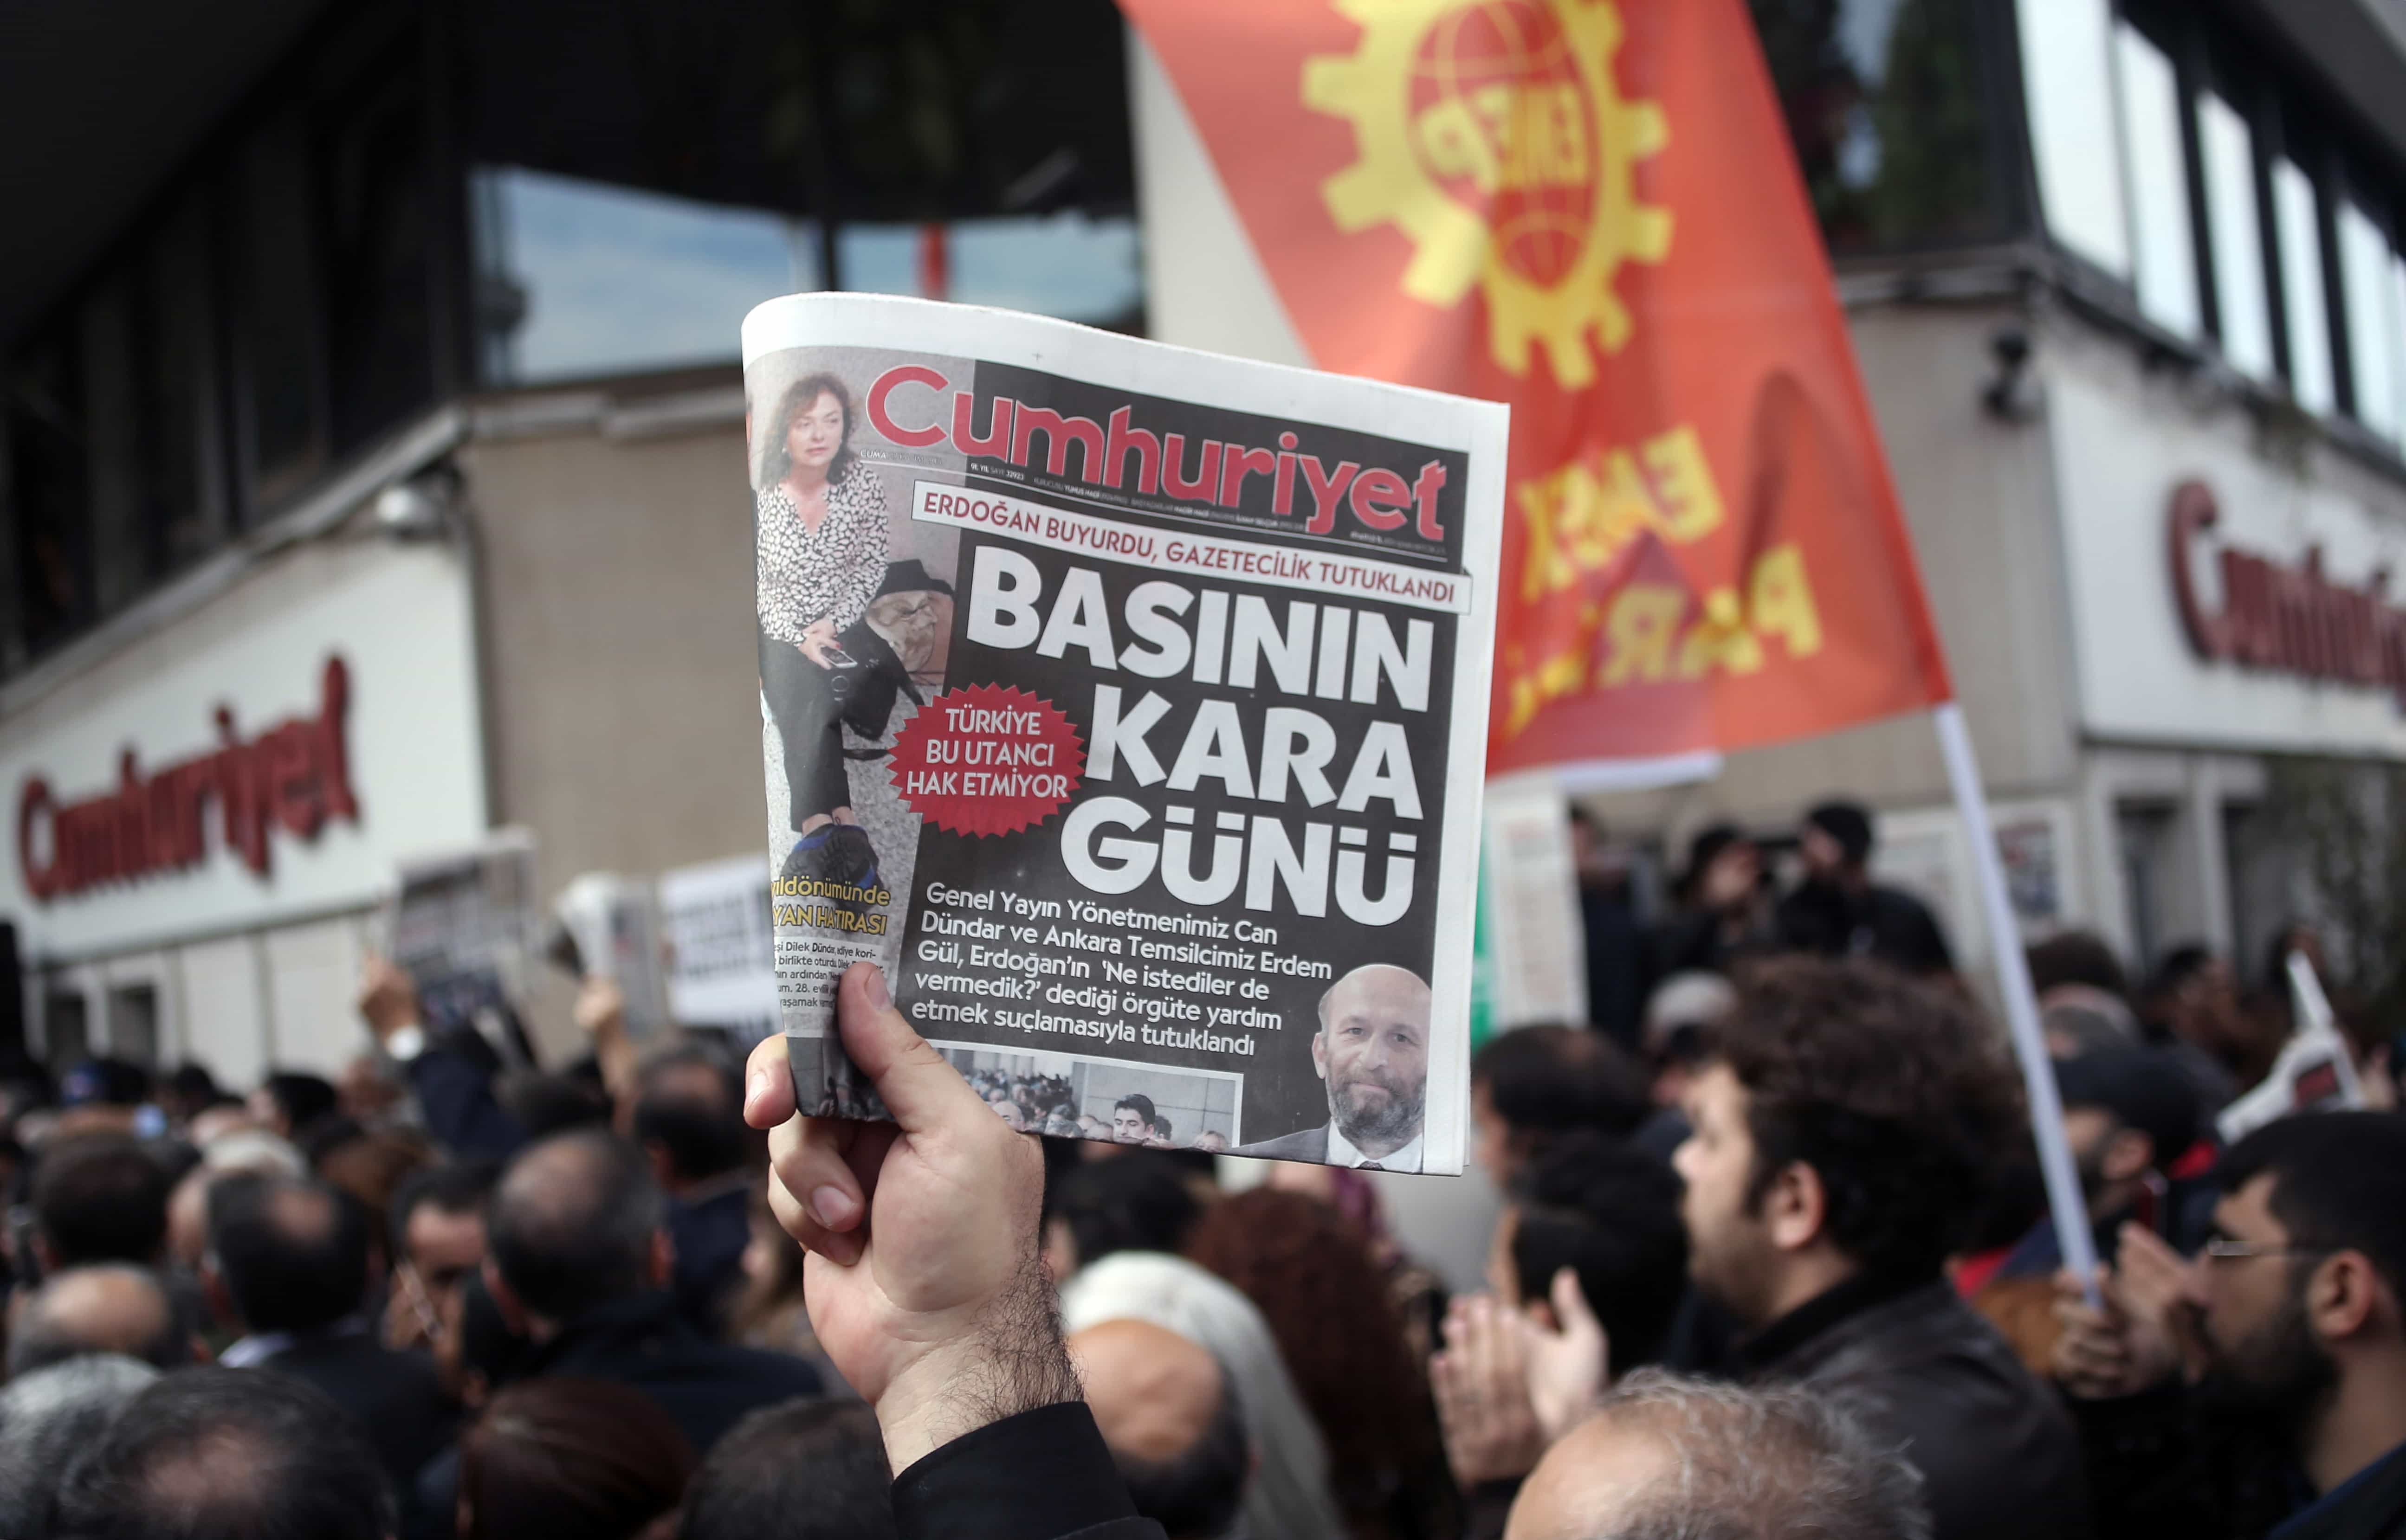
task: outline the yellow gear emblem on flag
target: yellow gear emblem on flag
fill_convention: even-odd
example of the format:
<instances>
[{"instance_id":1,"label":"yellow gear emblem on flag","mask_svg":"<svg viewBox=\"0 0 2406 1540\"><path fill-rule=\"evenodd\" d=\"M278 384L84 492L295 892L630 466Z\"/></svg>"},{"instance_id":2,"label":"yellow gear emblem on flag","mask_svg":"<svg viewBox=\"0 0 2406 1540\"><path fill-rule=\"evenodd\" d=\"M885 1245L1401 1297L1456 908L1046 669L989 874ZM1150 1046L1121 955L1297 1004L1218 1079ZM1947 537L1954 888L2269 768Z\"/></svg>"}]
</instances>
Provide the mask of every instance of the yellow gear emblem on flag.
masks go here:
<instances>
[{"instance_id":1,"label":"yellow gear emblem on flag","mask_svg":"<svg viewBox=\"0 0 2406 1540\"><path fill-rule=\"evenodd\" d=\"M1517 376L1530 372L1532 341L1545 347L1556 381L1569 389L1590 385L1597 372L1590 338L1608 356L1627 344L1633 322L1612 286L1622 262L1664 261L1673 234L1670 210L1637 202L1634 166L1667 144L1668 125L1657 104L1621 98L1611 66L1623 35L1612 0L1331 0L1365 31L1355 54L1310 58L1303 75L1304 102L1315 110L1349 120L1356 131L1359 160L1323 184L1323 199L1338 229L1350 233L1392 221L1416 245L1402 285L1412 298L1451 309L1478 283L1487 298L1491 351L1498 364Z\"/></svg>"}]
</instances>

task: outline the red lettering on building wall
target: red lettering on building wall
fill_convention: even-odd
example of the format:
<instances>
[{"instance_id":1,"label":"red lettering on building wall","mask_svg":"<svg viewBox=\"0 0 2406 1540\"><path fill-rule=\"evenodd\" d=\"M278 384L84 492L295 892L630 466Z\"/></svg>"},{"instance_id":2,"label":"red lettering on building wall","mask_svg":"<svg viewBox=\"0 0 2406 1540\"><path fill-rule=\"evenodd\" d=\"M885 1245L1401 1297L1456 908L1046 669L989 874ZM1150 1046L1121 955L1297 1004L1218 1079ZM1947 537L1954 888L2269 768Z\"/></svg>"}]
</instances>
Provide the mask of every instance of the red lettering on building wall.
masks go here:
<instances>
[{"instance_id":1,"label":"red lettering on building wall","mask_svg":"<svg viewBox=\"0 0 2406 1540\"><path fill-rule=\"evenodd\" d=\"M97 887L198 866L208 855L207 827L214 803L221 840L259 877L270 874L272 828L308 842L333 818L358 824L361 809L349 777L347 729L349 682L346 663L333 656L321 672L319 709L315 718L294 717L243 741L229 708L219 705L213 713L220 748L143 774L133 748L121 751L117 789L70 802L59 802L45 776L30 775L21 787L17 837L21 869L28 892L38 901L79 895Z\"/></svg>"},{"instance_id":2,"label":"red lettering on building wall","mask_svg":"<svg viewBox=\"0 0 2406 1540\"><path fill-rule=\"evenodd\" d=\"M2387 600L2388 570L2376 568L2361 588L2343 586L2324 575L2320 545L2310 546L2295 567L2228 544L2215 554L2222 591L2221 609L2210 611L2197 581L2197 549L2220 521L2215 492L2202 482L2190 481L2175 489L2168 515L2169 552L2175 600L2191 649L2203 660L2392 691L2406 712L2406 611Z\"/></svg>"}]
</instances>

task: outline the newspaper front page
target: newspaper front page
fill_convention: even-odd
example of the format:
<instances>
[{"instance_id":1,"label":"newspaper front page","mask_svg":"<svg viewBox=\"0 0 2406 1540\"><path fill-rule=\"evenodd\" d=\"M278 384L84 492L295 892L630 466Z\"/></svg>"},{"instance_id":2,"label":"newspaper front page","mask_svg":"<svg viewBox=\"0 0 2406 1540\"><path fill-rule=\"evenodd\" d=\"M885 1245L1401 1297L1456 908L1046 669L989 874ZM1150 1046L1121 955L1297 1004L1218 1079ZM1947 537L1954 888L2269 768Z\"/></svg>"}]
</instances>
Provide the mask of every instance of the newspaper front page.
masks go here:
<instances>
[{"instance_id":1,"label":"newspaper front page","mask_svg":"<svg viewBox=\"0 0 2406 1540\"><path fill-rule=\"evenodd\" d=\"M1467 1004L1507 420L1502 405L1196 353L1035 318L912 300L832 293L770 301L744 322L778 1005L803 1109L824 1115L882 1115L832 1035L833 985L856 959L883 965L899 1008L1013 1126L1039 1133L1410 1171L1459 1172L1467 1123Z\"/></svg>"}]
</instances>

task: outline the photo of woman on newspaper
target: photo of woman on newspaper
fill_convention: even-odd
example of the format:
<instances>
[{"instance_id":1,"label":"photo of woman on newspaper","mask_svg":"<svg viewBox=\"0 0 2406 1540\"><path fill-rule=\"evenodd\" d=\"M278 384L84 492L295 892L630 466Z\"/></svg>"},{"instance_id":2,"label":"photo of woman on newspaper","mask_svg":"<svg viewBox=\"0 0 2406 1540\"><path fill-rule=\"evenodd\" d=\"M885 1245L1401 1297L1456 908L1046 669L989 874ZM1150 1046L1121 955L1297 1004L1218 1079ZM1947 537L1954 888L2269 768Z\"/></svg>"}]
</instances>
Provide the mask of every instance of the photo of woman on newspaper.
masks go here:
<instances>
[{"instance_id":1,"label":"photo of woman on newspaper","mask_svg":"<svg viewBox=\"0 0 2406 1540\"><path fill-rule=\"evenodd\" d=\"M896 689L890 671L870 667L891 653L865 622L886 573L888 518L884 486L849 446L856 416L851 391L832 374L813 374L797 381L780 397L765 443L763 483L756 497L760 670L763 691L780 736L790 795L790 827L800 836L780 874L869 888L877 881L877 854L852 808L842 734L843 721L873 712L879 722L861 730L880 734Z\"/></svg>"}]
</instances>

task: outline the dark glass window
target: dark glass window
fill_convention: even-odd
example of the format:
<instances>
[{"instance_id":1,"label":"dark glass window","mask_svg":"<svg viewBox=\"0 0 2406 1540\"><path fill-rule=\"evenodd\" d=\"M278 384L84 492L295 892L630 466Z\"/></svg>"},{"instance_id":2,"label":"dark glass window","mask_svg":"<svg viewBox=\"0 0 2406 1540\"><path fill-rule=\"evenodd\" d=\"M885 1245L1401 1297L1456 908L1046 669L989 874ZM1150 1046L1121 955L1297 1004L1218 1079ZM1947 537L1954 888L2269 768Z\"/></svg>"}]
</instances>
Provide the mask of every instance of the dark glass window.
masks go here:
<instances>
[{"instance_id":1,"label":"dark glass window","mask_svg":"<svg viewBox=\"0 0 2406 1540\"><path fill-rule=\"evenodd\" d=\"M407 31L362 65L354 79L332 82L319 145L318 190L326 254L324 268L333 448L343 454L389 429L435 395L434 238L425 99L421 72L414 67L418 38Z\"/></svg>"},{"instance_id":2,"label":"dark glass window","mask_svg":"<svg viewBox=\"0 0 2406 1540\"><path fill-rule=\"evenodd\" d=\"M239 397L244 408L246 490L252 513L264 512L300 489L322 464L326 445L318 283L319 265L311 219L309 124L296 107L260 126L241 148L234 167L236 328Z\"/></svg>"},{"instance_id":3,"label":"dark glass window","mask_svg":"<svg viewBox=\"0 0 2406 1540\"><path fill-rule=\"evenodd\" d=\"M67 639L96 617L90 560L90 453L78 350L66 328L57 326L19 351L8 369L7 400L10 481L11 553L16 572L21 634L25 654L38 654Z\"/></svg>"},{"instance_id":4,"label":"dark glass window","mask_svg":"<svg viewBox=\"0 0 2406 1540\"><path fill-rule=\"evenodd\" d=\"M2013 43L1995 7L1972 0L1749 0L1814 206L1835 255L1982 243L2012 237L2021 219L2012 170L2009 96L1997 50Z\"/></svg>"}]
</instances>

